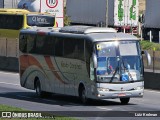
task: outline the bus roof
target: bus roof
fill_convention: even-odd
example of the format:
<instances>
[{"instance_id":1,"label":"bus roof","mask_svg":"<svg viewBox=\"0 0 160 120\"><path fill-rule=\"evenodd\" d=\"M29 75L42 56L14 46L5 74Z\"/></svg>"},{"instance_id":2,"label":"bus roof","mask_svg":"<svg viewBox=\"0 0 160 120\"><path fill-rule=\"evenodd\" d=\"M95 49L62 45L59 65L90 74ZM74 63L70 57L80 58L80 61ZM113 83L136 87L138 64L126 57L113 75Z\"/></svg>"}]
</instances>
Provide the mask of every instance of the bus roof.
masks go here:
<instances>
[{"instance_id":1,"label":"bus roof","mask_svg":"<svg viewBox=\"0 0 160 120\"><path fill-rule=\"evenodd\" d=\"M30 27L26 29L22 29L21 32L22 33L35 33L36 34L38 32L43 32L47 34L47 33L52 32L58 32L60 28L48 27L41 27L33 26L31 27Z\"/></svg>"},{"instance_id":2,"label":"bus roof","mask_svg":"<svg viewBox=\"0 0 160 120\"><path fill-rule=\"evenodd\" d=\"M23 9L9 9L1 8L0 11L0 13L24 13L22 14L26 13L29 13L30 11Z\"/></svg>"},{"instance_id":3,"label":"bus roof","mask_svg":"<svg viewBox=\"0 0 160 120\"><path fill-rule=\"evenodd\" d=\"M27 10L23 9L10 9L4 8L0 8L0 14L3 13L4 14L8 13L9 14L23 14L36 15L45 15L56 16L49 13L45 13L35 12L31 12Z\"/></svg>"},{"instance_id":4,"label":"bus roof","mask_svg":"<svg viewBox=\"0 0 160 120\"><path fill-rule=\"evenodd\" d=\"M41 32L45 32L46 34L62 36L69 36L86 37L90 38L90 39L92 42L101 41L119 40L139 40L138 38L132 35L123 33L117 33L114 29L110 28L103 28L95 27L83 26L81 30L80 28L78 29L74 29L76 30L72 29L68 30L68 31L67 33L66 27L64 27L60 29L51 28L45 27L46 28L37 27L33 27L29 29L25 29L20 31L23 33L35 33L40 31ZM76 28L75 26L71 26L69 27L68 25L68 28Z\"/></svg>"},{"instance_id":5,"label":"bus roof","mask_svg":"<svg viewBox=\"0 0 160 120\"><path fill-rule=\"evenodd\" d=\"M108 28L102 27L104 28L100 27L102 28L98 27L86 26L66 26L62 28L61 27L60 32L67 33L71 33L82 34L97 33L115 33L118 32L114 29L112 28Z\"/></svg>"},{"instance_id":6,"label":"bus roof","mask_svg":"<svg viewBox=\"0 0 160 120\"><path fill-rule=\"evenodd\" d=\"M121 40L140 40L138 38L132 35L124 33L102 33L100 34L97 33L93 34L88 34L88 35L92 40L96 41L100 41L113 40L118 40L116 41Z\"/></svg>"}]
</instances>

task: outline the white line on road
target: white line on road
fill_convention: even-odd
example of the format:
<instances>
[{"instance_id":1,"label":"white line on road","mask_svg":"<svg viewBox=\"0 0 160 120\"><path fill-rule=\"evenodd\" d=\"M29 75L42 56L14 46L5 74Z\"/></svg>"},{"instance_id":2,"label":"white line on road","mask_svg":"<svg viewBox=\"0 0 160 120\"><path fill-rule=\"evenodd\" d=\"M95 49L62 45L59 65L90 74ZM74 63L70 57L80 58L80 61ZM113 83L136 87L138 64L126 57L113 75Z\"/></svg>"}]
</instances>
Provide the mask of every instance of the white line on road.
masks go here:
<instances>
[{"instance_id":1,"label":"white line on road","mask_svg":"<svg viewBox=\"0 0 160 120\"><path fill-rule=\"evenodd\" d=\"M17 86L20 86L20 84L8 83L4 82L0 82L0 84L5 84Z\"/></svg>"},{"instance_id":2,"label":"white line on road","mask_svg":"<svg viewBox=\"0 0 160 120\"><path fill-rule=\"evenodd\" d=\"M104 110L112 110L112 109L101 107L96 107L96 108Z\"/></svg>"},{"instance_id":3,"label":"white line on road","mask_svg":"<svg viewBox=\"0 0 160 120\"><path fill-rule=\"evenodd\" d=\"M147 90L145 89L144 91L155 93L160 93L160 91L152 90Z\"/></svg>"}]
</instances>

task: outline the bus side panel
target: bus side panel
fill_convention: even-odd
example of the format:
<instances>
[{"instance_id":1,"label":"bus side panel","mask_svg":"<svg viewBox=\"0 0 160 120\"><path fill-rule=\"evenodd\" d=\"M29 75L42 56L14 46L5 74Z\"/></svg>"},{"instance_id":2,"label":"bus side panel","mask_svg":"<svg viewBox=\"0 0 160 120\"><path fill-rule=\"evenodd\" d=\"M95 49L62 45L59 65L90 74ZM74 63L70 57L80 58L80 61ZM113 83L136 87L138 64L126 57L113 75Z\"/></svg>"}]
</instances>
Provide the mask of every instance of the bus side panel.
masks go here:
<instances>
[{"instance_id":1,"label":"bus side panel","mask_svg":"<svg viewBox=\"0 0 160 120\"><path fill-rule=\"evenodd\" d=\"M7 57L16 57L17 59L18 55L18 45L19 47L18 43L18 39L16 38L17 39L10 38L12 39L7 39Z\"/></svg>"},{"instance_id":2,"label":"bus side panel","mask_svg":"<svg viewBox=\"0 0 160 120\"><path fill-rule=\"evenodd\" d=\"M6 41L7 41L5 37L0 37L0 56L6 56L7 53L5 52L7 52L6 47Z\"/></svg>"},{"instance_id":3,"label":"bus side panel","mask_svg":"<svg viewBox=\"0 0 160 120\"><path fill-rule=\"evenodd\" d=\"M2 42L3 46L0 46L1 50L3 49L7 52L4 52L0 51L0 56L13 57L18 57L18 42L19 30L14 30L4 29L2 30L1 28L0 33L1 33L0 36L0 40L4 41L3 42L3 44Z\"/></svg>"},{"instance_id":4,"label":"bus side panel","mask_svg":"<svg viewBox=\"0 0 160 120\"><path fill-rule=\"evenodd\" d=\"M56 56L55 61L61 77L63 81L64 82L60 82L60 85L61 87L64 86L64 93L68 95L74 95L78 96L78 89L80 82L82 82L87 85L89 83L89 79L87 71L85 62L81 60L65 58L61 58L57 57Z\"/></svg>"},{"instance_id":5,"label":"bus side panel","mask_svg":"<svg viewBox=\"0 0 160 120\"><path fill-rule=\"evenodd\" d=\"M41 70L42 68L43 71L45 76L45 80L44 78L43 81L44 91L49 92L55 93L55 84L56 80L55 82L55 77L53 73L52 68L50 67L52 63L51 60L52 57L51 56L47 56L39 55L38 59L42 59L39 61L42 66Z\"/></svg>"},{"instance_id":6,"label":"bus side panel","mask_svg":"<svg viewBox=\"0 0 160 120\"><path fill-rule=\"evenodd\" d=\"M43 91L51 92L50 88L52 87L48 86L49 85L48 80L48 76L43 67L44 67L44 64L42 64L44 60L43 59L44 57L43 56L29 55L21 55L20 58L20 70L21 86L22 86L29 89L34 89L35 84L35 80L39 80L41 84L42 90Z\"/></svg>"},{"instance_id":7,"label":"bus side panel","mask_svg":"<svg viewBox=\"0 0 160 120\"><path fill-rule=\"evenodd\" d=\"M33 55L31 56L30 54L29 59L29 65L32 66L32 69L33 67L36 72L37 70L37 73L35 77L39 77L38 78L40 81L42 89L42 91L51 92L52 92L50 81L51 77L50 79L50 68L49 70L47 63L46 65L46 61L45 56L41 55ZM34 67L35 66L37 67Z\"/></svg>"}]
</instances>

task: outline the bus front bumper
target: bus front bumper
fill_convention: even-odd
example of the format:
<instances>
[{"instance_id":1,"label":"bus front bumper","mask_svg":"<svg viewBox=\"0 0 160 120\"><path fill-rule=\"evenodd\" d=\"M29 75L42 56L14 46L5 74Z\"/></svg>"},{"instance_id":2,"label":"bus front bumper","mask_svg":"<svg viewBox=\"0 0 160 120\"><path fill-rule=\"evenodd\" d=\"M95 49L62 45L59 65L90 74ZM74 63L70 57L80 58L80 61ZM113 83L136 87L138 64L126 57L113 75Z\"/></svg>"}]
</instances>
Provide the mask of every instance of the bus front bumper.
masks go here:
<instances>
[{"instance_id":1,"label":"bus front bumper","mask_svg":"<svg viewBox=\"0 0 160 120\"><path fill-rule=\"evenodd\" d=\"M141 90L137 90L127 91L107 91L109 92L103 91L98 91L96 95L95 94L96 99L107 99L122 98L130 98L139 97L143 97L143 91L144 91L142 88Z\"/></svg>"}]
</instances>

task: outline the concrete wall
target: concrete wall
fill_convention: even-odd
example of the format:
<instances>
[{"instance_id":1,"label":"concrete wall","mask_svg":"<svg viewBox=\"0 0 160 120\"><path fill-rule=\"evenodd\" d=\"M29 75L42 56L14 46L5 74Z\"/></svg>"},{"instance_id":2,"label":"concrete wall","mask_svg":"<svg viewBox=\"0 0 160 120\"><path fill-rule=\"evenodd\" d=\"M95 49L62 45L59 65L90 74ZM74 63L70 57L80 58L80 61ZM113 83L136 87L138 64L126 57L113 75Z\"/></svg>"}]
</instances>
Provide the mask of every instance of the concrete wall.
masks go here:
<instances>
[{"instance_id":1,"label":"concrete wall","mask_svg":"<svg viewBox=\"0 0 160 120\"><path fill-rule=\"evenodd\" d=\"M146 89L149 89L160 90L160 73L159 73L145 72L144 76L145 82L144 81L145 84L144 85Z\"/></svg>"}]
</instances>

